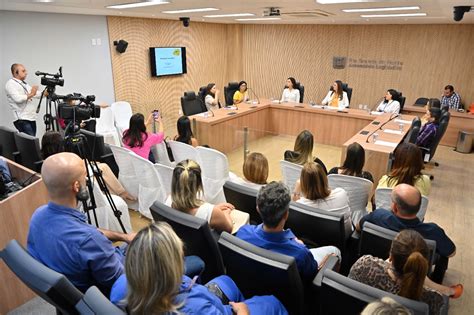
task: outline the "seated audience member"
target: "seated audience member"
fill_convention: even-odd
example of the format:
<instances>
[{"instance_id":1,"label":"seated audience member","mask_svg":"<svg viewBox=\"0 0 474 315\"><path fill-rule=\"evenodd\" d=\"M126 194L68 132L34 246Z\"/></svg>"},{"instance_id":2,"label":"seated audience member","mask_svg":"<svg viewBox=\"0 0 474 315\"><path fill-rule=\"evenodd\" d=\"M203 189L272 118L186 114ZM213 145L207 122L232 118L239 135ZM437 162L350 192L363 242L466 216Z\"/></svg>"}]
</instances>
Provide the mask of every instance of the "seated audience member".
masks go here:
<instances>
[{"instance_id":1,"label":"seated audience member","mask_svg":"<svg viewBox=\"0 0 474 315\"><path fill-rule=\"evenodd\" d=\"M284 160L295 164L304 165L305 163L313 161L319 164L323 167L325 173L327 174L327 169L323 162L318 158L313 156L314 139L312 134L309 130L304 130L296 138L294 147L294 151L289 150L285 151L284 156Z\"/></svg>"},{"instance_id":2,"label":"seated audience member","mask_svg":"<svg viewBox=\"0 0 474 315\"><path fill-rule=\"evenodd\" d=\"M457 110L461 108L461 99L460 95L456 92L454 91L454 87L451 85L447 85L444 89L443 95L441 97L441 104L442 108L447 108Z\"/></svg>"},{"instance_id":3,"label":"seated audience member","mask_svg":"<svg viewBox=\"0 0 474 315\"><path fill-rule=\"evenodd\" d=\"M334 167L330 170L328 174L336 174L352 176L359 177L366 179L372 182L374 181L372 174L368 172L363 170L365 162L365 151L363 147L358 143L354 142L347 147L346 156L344 163L341 167Z\"/></svg>"},{"instance_id":4,"label":"seated audience member","mask_svg":"<svg viewBox=\"0 0 474 315\"><path fill-rule=\"evenodd\" d=\"M267 180L269 171L268 160L262 153L254 152L249 154L244 162L243 166L243 170L244 178L241 178L234 174L235 173L230 172L229 175L231 181L245 186L259 190L261 187L267 183Z\"/></svg>"},{"instance_id":5,"label":"seated audience member","mask_svg":"<svg viewBox=\"0 0 474 315\"><path fill-rule=\"evenodd\" d=\"M177 128L178 134L174 138L175 141L178 141L192 146L195 147L199 145L197 140L193 135L189 118L186 116L182 116L178 119L177 124Z\"/></svg>"},{"instance_id":6,"label":"seated audience member","mask_svg":"<svg viewBox=\"0 0 474 315\"><path fill-rule=\"evenodd\" d=\"M233 96L233 103L235 104L239 104L243 102L248 101L249 99L247 91L247 83L244 81L240 81L239 84L239 90L236 91Z\"/></svg>"},{"instance_id":7,"label":"seated audience member","mask_svg":"<svg viewBox=\"0 0 474 315\"><path fill-rule=\"evenodd\" d=\"M220 90L218 90L215 83L209 83L206 88L205 96L204 101L208 111L210 110L213 111L218 109L221 107L219 102Z\"/></svg>"},{"instance_id":8,"label":"seated audience member","mask_svg":"<svg viewBox=\"0 0 474 315\"><path fill-rule=\"evenodd\" d=\"M128 193L120 182L107 164L98 162L97 165L108 188L111 194L117 195L124 199L131 201L136 201L137 198ZM64 144L64 140L59 132L53 131L48 131L42 136L41 147L41 151L43 160L54 154L65 151Z\"/></svg>"},{"instance_id":9,"label":"seated audience member","mask_svg":"<svg viewBox=\"0 0 474 315\"><path fill-rule=\"evenodd\" d=\"M300 91L297 86L296 81L293 77L289 77L287 80L286 87L284 88L280 102L284 102L299 103L300 99Z\"/></svg>"},{"instance_id":10,"label":"seated audience member","mask_svg":"<svg viewBox=\"0 0 474 315\"><path fill-rule=\"evenodd\" d=\"M236 217L240 211L236 210L232 204L228 203L223 203L215 205L206 202L201 199L204 195L200 166L194 161L190 160L184 160L177 164L173 172L171 194L166 201L167 205L175 209L195 216L207 221L211 228L219 232L226 231L231 233L234 226L245 224L240 222L236 222Z\"/></svg>"},{"instance_id":11,"label":"seated audience member","mask_svg":"<svg viewBox=\"0 0 474 315\"><path fill-rule=\"evenodd\" d=\"M301 240L297 239L290 229L284 229L289 213L289 206L291 198L289 189L282 182L271 182L260 189L257 198L257 209L264 224L256 225L243 225L235 235L243 240L262 248L286 255L291 256L295 258L298 269L303 280L310 281L315 277L319 268L323 266L330 255L337 255L340 260L341 255L340 250L333 246L327 246L309 249L305 246Z\"/></svg>"},{"instance_id":12,"label":"seated audience member","mask_svg":"<svg viewBox=\"0 0 474 315\"><path fill-rule=\"evenodd\" d=\"M162 142L164 139L164 131L161 116L154 118L153 113L150 113L145 124L144 120L144 116L139 113L133 115L130 119L129 129L124 131L122 140L125 147L131 150L138 155L155 163L154 158L151 152L151 147ZM151 124L153 120L157 122L159 127L156 134L146 132L147 126Z\"/></svg>"},{"instance_id":13,"label":"seated audience member","mask_svg":"<svg viewBox=\"0 0 474 315\"><path fill-rule=\"evenodd\" d=\"M343 86L342 81L338 80L336 80L331 87L330 90L322 102L322 105L327 105L333 107L341 108L341 109L349 107L349 102L347 94L347 92L343 91Z\"/></svg>"},{"instance_id":14,"label":"seated audience member","mask_svg":"<svg viewBox=\"0 0 474 315\"><path fill-rule=\"evenodd\" d=\"M111 294L111 301L127 310L129 314L268 314L283 315L287 313L283 305L273 296L256 296L246 300L235 284L229 276L220 276L212 280L204 286L195 282L195 280L183 275L183 243L170 226L164 222L157 222L147 227L143 228L129 246L125 263L125 274L120 277L113 286ZM225 303L224 299L231 302Z\"/></svg>"},{"instance_id":15,"label":"seated audience member","mask_svg":"<svg viewBox=\"0 0 474 315\"><path fill-rule=\"evenodd\" d=\"M429 250L427 244L419 233L413 230L406 229L400 232L393 241L390 251L390 256L388 260L384 260L370 255L365 255L358 259L351 269L349 274L349 278L368 285L409 299L424 302L428 304L430 314L439 314L444 303L442 294L430 288L429 284L425 282L427 278Z\"/></svg>"},{"instance_id":16,"label":"seated audience member","mask_svg":"<svg viewBox=\"0 0 474 315\"><path fill-rule=\"evenodd\" d=\"M440 258L437 263L436 269L432 279L437 282L441 282L447 267L448 258L454 256L456 252L456 247L452 240L448 237L443 229L434 223L425 223L420 221L416 215L420 209L421 203L421 194L415 187L405 184L399 184L393 189L391 197L392 200L391 209L378 209L363 217L356 226L356 230L360 231L366 221L385 228L395 231L401 231L405 229L412 229L420 233L426 239L432 240L436 241L436 251Z\"/></svg>"},{"instance_id":17,"label":"seated audience member","mask_svg":"<svg viewBox=\"0 0 474 315\"><path fill-rule=\"evenodd\" d=\"M433 107L429 109L429 116L426 123L421 127L420 131L416 140L416 145L425 148L429 148L433 142L436 136L438 130L440 117L441 116L441 112L439 108Z\"/></svg>"},{"instance_id":18,"label":"seated audience member","mask_svg":"<svg viewBox=\"0 0 474 315\"><path fill-rule=\"evenodd\" d=\"M441 104L439 99L434 98L430 98L432 99L429 99L425 107L426 113L421 117L421 121L422 125L424 125L429 122L427 121L429 120L431 115L430 110L431 108L435 108L439 109L441 108Z\"/></svg>"},{"instance_id":19,"label":"seated audience member","mask_svg":"<svg viewBox=\"0 0 474 315\"><path fill-rule=\"evenodd\" d=\"M399 184L405 183L416 187L420 191L422 195L426 196L430 195L431 183L428 175L422 175L421 171L424 167L423 159L421 150L417 145L410 143L401 143L396 149L394 153L394 161L390 175L384 175L379 181L377 188L392 188Z\"/></svg>"},{"instance_id":20,"label":"seated audience member","mask_svg":"<svg viewBox=\"0 0 474 315\"><path fill-rule=\"evenodd\" d=\"M376 300L368 304L361 313L361 315L412 315L413 313L408 309L393 299L387 296L386 296L378 300Z\"/></svg>"},{"instance_id":21,"label":"seated audience member","mask_svg":"<svg viewBox=\"0 0 474 315\"><path fill-rule=\"evenodd\" d=\"M345 224L347 235L351 235L352 229L351 212L349 206L348 196L345 190L339 187L332 190L329 188L327 176L322 168L319 164L312 162L308 162L304 166L301 172L300 179L296 182L295 189L293 193L293 201L322 210L341 213L341 208L347 207L343 212L345 219Z\"/></svg>"},{"instance_id":22,"label":"seated audience member","mask_svg":"<svg viewBox=\"0 0 474 315\"><path fill-rule=\"evenodd\" d=\"M95 285L107 296L113 284L123 272L124 249L113 247L112 242L123 241L129 243L133 238L135 234L124 234L97 228L88 224L85 214L76 209L79 201L87 200L89 196L86 184L86 169L83 161L76 154L63 152L51 156L43 162L41 174L49 195L50 202L36 210L31 218L27 243L28 252L36 259L50 268L65 275L78 289L84 292L91 286Z\"/></svg>"},{"instance_id":23,"label":"seated audience member","mask_svg":"<svg viewBox=\"0 0 474 315\"><path fill-rule=\"evenodd\" d=\"M392 89L389 89L384 97L383 101L377 106L376 110L377 112L394 113L398 114L400 111L400 104L398 100L399 96L399 94L396 90Z\"/></svg>"}]
</instances>

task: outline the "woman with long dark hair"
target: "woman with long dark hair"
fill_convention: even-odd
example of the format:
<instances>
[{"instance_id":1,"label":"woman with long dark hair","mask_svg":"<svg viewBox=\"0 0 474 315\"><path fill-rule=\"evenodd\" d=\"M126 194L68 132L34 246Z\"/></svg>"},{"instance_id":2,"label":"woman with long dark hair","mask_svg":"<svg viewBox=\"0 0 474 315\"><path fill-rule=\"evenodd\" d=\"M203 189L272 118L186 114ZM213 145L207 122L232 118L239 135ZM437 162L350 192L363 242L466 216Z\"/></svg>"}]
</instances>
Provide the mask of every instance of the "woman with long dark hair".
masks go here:
<instances>
[{"instance_id":1,"label":"woman with long dark hair","mask_svg":"<svg viewBox=\"0 0 474 315\"><path fill-rule=\"evenodd\" d=\"M208 110L216 110L220 108L219 98L220 94L220 90L218 90L215 83L209 83L206 88L205 96L204 101L205 99L205 104Z\"/></svg>"},{"instance_id":2,"label":"woman with long dark hair","mask_svg":"<svg viewBox=\"0 0 474 315\"><path fill-rule=\"evenodd\" d=\"M299 103L300 99L300 92L297 85L295 78L291 77L290 76L287 80L286 86L283 92L280 102L286 102Z\"/></svg>"},{"instance_id":3,"label":"woman with long dark hair","mask_svg":"<svg viewBox=\"0 0 474 315\"><path fill-rule=\"evenodd\" d=\"M233 103L235 104L239 104L248 100L249 99L247 91L247 83L244 81L240 81L239 84L239 90L236 91L233 96Z\"/></svg>"},{"instance_id":4,"label":"woman with long dark hair","mask_svg":"<svg viewBox=\"0 0 474 315\"><path fill-rule=\"evenodd\" d=\"M399 94L396 90L392 89L389 89L381 102L376 109L376 111L380 112L391 113L399 113L400 111L400 104L398 100L399 96Z\"/></svg>"},{"instance_id":5,"label":"woman with long dark hair","mask_svg":"<svg viewBox=\"0 0 474 315\"><path fill-rule=\"evenodd\" d=\"M429 148L433 142L434 138L435 138L438 131L440 117L441 115L441 110L435 107L431 107L428 112L429 114L427 118L427 122L423 125L416 140L416 145L421 146L419 147Z\"/></svg>"},{"instance_id":6,"label":"woman with long dark hair","mask_svg":"<svg viewBox=\"0 0 474 315\"><path fill-rule=\"evenodd\" d=\"M349 102L347 92L343 91L343 86L342 81L338 80L336 80L331 87L330 91L328 93L322 102L322 105L327 105L333 107L341 108L341 109L349 107Z\"/></svg>"},{"instance_id":7,"label":"woman with long dark hair","mask_svg":"<svg viewBox=\"0 0 474 315\"><path fill-rule=\"evenodd\" d=\"M363 147L358 143L354 142L347 147L346 158L342 166L338 167L334 167L330 170L328 174L337 174L360 177L367 179L373 182L373 176L368 172L363 170L365 162L365 151Z\"/></svg>"},{"instance_id":8,"label":"woman with long dark hair","mask_svg":"<svg viewBox=\"0 0 474 315\"><path fill-rule=\"evenodd\" d=\"M177 141L194 146L195 147L199 145L197 140L193 135L191 127L191 123L188 117L186 116L182 116L178 119L177 124L177 129L178 135L175 136L173 140Z\"/></svg>"},{"instance_id":9,"label":"woman with long dark hair","mask_svg":"<svg viewBox=\"0 0 474 315\"><path fill-rule=\"evenodd\" d=\"M159 114L155 114L152 112L148 117L146 123L145 123L143 114L139 113L133 115L130 119L129 129L124 131L122 140L125 147L131 150L138 155L153 162L155 162L150 150L153 145L161 143L164 139L163 123ZM158 133L147 133L147 126L151 124L153 120L158 123Z\"/></svg>"}]
</instances>

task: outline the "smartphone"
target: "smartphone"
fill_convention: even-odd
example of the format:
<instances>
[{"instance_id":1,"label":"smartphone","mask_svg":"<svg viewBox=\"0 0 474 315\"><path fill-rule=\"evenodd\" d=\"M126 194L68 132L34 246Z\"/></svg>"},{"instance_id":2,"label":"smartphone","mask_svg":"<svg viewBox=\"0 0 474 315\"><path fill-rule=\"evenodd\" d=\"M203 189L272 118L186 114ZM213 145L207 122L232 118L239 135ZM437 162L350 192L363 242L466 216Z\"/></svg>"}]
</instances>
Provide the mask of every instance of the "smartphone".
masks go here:
<instances>
[{"instance_id":1,"label":"smartphone","mask_svg":"<svg viewBox=\"0 0 474 315\"><path fill-rule=\"evenodd\" d=\"M159 110L153 110L153 118L156 119L158 118L160 114Z\"/></svg>"}]
</instances>

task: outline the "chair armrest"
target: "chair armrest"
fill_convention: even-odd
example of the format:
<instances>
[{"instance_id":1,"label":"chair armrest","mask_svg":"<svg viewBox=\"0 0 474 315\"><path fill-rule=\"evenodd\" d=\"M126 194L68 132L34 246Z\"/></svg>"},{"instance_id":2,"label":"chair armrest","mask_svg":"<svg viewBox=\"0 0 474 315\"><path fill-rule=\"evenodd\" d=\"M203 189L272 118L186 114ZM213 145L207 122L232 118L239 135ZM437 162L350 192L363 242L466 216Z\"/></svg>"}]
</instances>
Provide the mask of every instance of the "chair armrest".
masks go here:
<instances>
[{"instance_id":1,"label":"chair armrest","mask_svg":"<svg viewBox=\"0 0 474 315\"><path fill-rule=\"evenodd\" d=\"M313 286L320 287L322 282L324 271L328 269L336 271L335 270L339 262L339 260L337 256L330 256L325 263L318 272L316 276L313 280Z\"/></svg>"}]
</instances>

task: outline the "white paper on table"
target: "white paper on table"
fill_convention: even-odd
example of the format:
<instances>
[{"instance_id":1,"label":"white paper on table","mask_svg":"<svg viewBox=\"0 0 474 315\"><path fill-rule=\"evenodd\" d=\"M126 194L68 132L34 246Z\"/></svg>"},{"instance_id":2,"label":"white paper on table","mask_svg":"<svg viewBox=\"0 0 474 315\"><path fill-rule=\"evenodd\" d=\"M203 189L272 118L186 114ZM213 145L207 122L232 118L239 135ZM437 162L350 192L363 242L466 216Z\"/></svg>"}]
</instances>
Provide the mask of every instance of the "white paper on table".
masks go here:
<instances>
[{"instance_id":1,"label":"white paper on table","mask_svg":"<svg viewBox=\"0 0 474 315\"><path fill-rule=\"evenodd\" d=\"M324 109L328 106L324 105L319 105L313 104L315 105L311 105L311 107L320 109Z\"/></svg>"},{"instance_id":2,"label":"white paper on table","mask_svg":"<svg viewBox=\"0 0 474 315\"><path fill-rule=\"evenodd\" d=\"M281 103L280 102L280 100L272 100L272 103L277 104Z\"/></svg>"},{"instance_id":3,"label":"white paper on table","mask_svg":"<svg viewBox=\"0 0 474 315\"><path fill-rule=\"evenodd\" d=\"M395 134L402 135L402 131L398 130L390 129L384 129L383 131L384 133Z\"/></svg>"},{"instance_id":4,"label":"white paper on table","mask_svg":"<svg viewBox=\"0 0 474 315\"><path fill-rule=\"evenodd\" d=\"M208 117L209 115L209 113L207 112L202 113L196 114L197 116L204 117Z\"/></svg>"},{"instance_id":5,"label":"white paper on table","mask_svg":"<svg viewBox=\"0 0 474 315\"><path fill-rule=\"evenodd\" d=\"M373 143L375 144L384 146L393 147L393 148L397 147L398 143L389 142L387 141L378 140Z\"/></svg>"},{"instance_id":6,"label":"white paper on table","mask_svg":"<svg viewBox=\"0 0 474 315\"><path fill-rule=\"evenodd\" d=\"M228 106L224 107L224 109L231 110L237 110L237 107L232 105L233 106Z\"/></svg>"},{"instance_id":7,"label":"white paper on table","mask_svg":"<svg viewBox=\"0 0 474 315\"><path fill-rule=\"evenodd\" d=\"M397 119L393 120L398 123L409 124L413 123L412 122L407 120Z\"/></svg>"},{"instance_id":8,"label":"white paper on table","mask_svg":"<svg viewBox=\"0 0 474 315\"><path fill-rule=\"evenodd\" d=\"M384 114L384 112L372 111L371 110L371 115L380 115Z\"/></svg>"}]
</instances>

